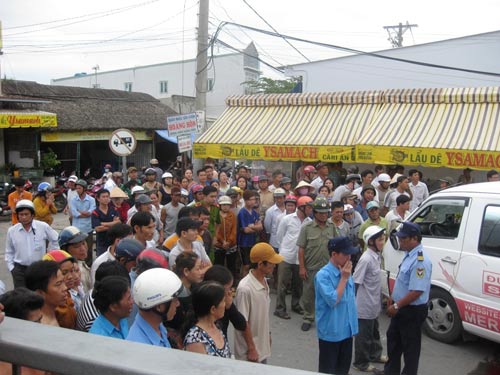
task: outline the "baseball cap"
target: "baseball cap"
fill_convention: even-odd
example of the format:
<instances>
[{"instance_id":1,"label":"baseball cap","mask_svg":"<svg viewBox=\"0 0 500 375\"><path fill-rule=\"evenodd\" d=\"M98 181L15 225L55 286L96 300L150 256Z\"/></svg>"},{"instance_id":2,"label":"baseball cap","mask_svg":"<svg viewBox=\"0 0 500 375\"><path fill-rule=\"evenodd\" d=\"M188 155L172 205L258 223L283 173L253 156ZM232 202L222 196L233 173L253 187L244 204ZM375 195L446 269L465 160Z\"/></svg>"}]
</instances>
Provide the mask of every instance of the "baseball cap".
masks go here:
<instances>
[{"instance_id":1,"label":"baseball cap","mask_svg":"<svg viewBox=\"0 0 500 375\"><path fill-rule=\"evenodd\" d=\"M74 263L76 262L76 261L72 255L67 252L63 250L52 250L45 254L42 258L42 260L47 261L54 261L60 264L66 261L70 261Z\"/></svg>"},{"instance_id":2,"label":"baseball cap","mask_svg":"<svg viewBox=\"0 0 500 375\"><path fill-rule=\"evenodd\" d=\"M263 242L259 242L252 247L250 251L250 259L252 263L257 263L262 261L266 261L275 264L281 263L284 259L284 257L276 253L272 246L267 243Z\"/></svg>"},{"instance_id":3,"label":"baseball cap","mask_svg":"<svg viewBox=\"0 0 500 375\"><path fill-rule=\"evenodd\" d=\"M224 196L220 197L218 201L219 205L232 205L232 201L230 197L226 195L227 196Z\"/></svg>"},{"instance_id":4,"label":"baseball cap","mask_svg":"<svg viewBox=\"0 0 500 375\"><path fill-rule=\"evenodd\" d=\"M86 239L89 236L85 233L81 232L81 230L74 226L68 226L61 231L59 235L58 242L60 247L67 246L65 245L78 243Z\"/></svg>"},{"instance_id":5,"label":"baseball cap","mask_svg":"<svg viewBox=\"0 0 500 375\"><path fill-rule=\"evenodd\" d=\"M261 181L267 181L269 180L268 176L264 175L260 175L258 178L259 183Z\"/></svg>"},{"instance_id":6,"label":"baseball cap","mask_svg":"<svg viewBox=\"0 0 500 375\"><path fill-rule=\"evenodd\" d=\"M141 186L137 185L135 186L131 189L131 193L133 194L140 193L145 193L145 189Z\"/></svg>"},{"instance_id":7,"label":"baseball cap","mask_svg":"<svg viewBox=\"0 0 500 375\"><path fill-rule=\"evenodd\" d=\"M389 175L385 173L381 173L378 177L378 181L381 182L390 182L391 180L390 176Z\"/></svg>"},{"instance_id":8,"label":"baseball cap","mask_svg":"<svg viewBox=\"0 0 500 375\"><path fill-rule=\"evenodd\" d=\"M129 174L133 172L137 172L138 170L136 167L132 166L127 169L127 173Z\"/></svg>"},{"instance_id":9,"label":"baseball cap","mask_svg":"<svg viewBox=\"0 0 500 375\"><path fill-rule=\"evenodd\" d=\"M373 209L374 208L380 208L380 206L378 202L374 201L371 201L366 205L366 209L369 210Z\"/></svg>"},{"instance_id":10,"label":"baseball cap","mask_svg":"<svg viewBox=\"0 0 500 375\"><path fill-rule=\"evenodd\" d=\"M74 182L75 184L78 180L78 177L75 175L71 175L68 179L69 182Z\"/></svg>"},{"instance_id":11,"label":"baseball cap","mask_svg":"<svg viewBox=\"0 0 500 375\"><path fill-rule=\"evenodd\" d=\"M120 241L116 246L115 251L116 258L121 258L123 257L128 258L131 260L135 260L144 249L144 246L137 240L130 238L125 238Z\"/></svg>"},{"instance_id":12,"label":"baseball cap","mask_svg":"<svg viewBox=\"0 0 500 375\"><path fill-rule=\"evenodd\" d=\"M288 177L283 177L281 181L280 182L280 186L281 186L287 183L291 183L293 181Z\"/></svg>"},{"instance_id":13,"label":"baseball cap","mask_svg":"<svg viewBox=\"0 0 500 375\"><path fill-rule=\"evenodd\" d=\"M399 230L399 231L396 232L396 236L400 238L402 238L414 236L420 236L421 234L420 226L419 225L412 222L403 222Z\"/></svg>"},{"instance_id":14,"label":"baseball cap","mask_svg":"<svg viewBox=\"0 0 500 375\"><path fill-rule=\"evenodd\" d=\"M342 253L350 255L355 254L359 252L358 248L354 247L351 241L348 237L335 237L331 239L330 239L328 243L328 250L330 254L333 252Z\"/></svg>"},{"instance_id":15,"label":"baseball cap","mask_svg":"<svg viewBox=\"0 0 500 375\"><path fill-rule=\"evenodd\" d=\"M150 197L147 195L144 194L140 195L135 199L135 203L144 204L148 204L152 203L152 201Z\"/></svg>"}]
</instances>

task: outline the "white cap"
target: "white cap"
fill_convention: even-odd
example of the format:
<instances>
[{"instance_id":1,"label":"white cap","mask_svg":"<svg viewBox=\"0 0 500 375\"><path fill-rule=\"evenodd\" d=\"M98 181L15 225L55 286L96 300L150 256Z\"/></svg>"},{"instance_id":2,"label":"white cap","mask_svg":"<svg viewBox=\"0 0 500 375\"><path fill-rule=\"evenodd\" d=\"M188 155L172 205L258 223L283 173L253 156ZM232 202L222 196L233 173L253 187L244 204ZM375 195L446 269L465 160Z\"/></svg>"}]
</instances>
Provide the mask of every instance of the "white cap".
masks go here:
<instances>
[{"instance_id":1,"label":"white cap","mask_svg":"<svg viewBox=\"0 0 500 375\"><path fill-rule=\"evenodd\" d=\"M381 173L378 177L378 181L381 182L390 182L391 180L390 176L389 175L385 173Z\"/></svg>"},{"instance_id":2,"label":"white cap","mask_svg":"<svg viewBox=\"0 0 500 375\"><path fill-rule=\"evenodd\" d=\"M133 194L138 193L144 193L145 191L145 189L141 186L137 185L135 186L131 189L131 193Z\"/></svg>"},{"instance_id":3,"label":"white cap","mask_svg":"<svg viewBox=\"0 0 500 375\"><path fill-rule=\"evenodd\" d=\"M68 179L68 181L73 182L77 182L78 178L76 175L71 175Z\"/></svg>"}]
</instances>

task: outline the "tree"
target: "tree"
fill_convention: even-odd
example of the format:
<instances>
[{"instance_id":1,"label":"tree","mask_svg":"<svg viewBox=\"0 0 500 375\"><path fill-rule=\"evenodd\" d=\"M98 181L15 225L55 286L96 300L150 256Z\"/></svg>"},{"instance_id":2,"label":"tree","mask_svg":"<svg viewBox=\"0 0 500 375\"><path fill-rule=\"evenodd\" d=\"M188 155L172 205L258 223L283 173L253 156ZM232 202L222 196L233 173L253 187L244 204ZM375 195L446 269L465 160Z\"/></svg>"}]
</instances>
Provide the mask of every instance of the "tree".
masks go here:
<instances>
[{"instance_id":1,"label":"tree","mask_svg":"<svg viewBox=\"0 0 500 375\"><path fill-rule=\"evenodd\" d=\"M265 77L261 77L257 80L253 80L244 82L250 90L256 93L262 93L266 94L277 93L291 93L295 86L302 81L302 77L293 77L283 80L276 80L271 78Z\"/></svg>"}]
</instances>

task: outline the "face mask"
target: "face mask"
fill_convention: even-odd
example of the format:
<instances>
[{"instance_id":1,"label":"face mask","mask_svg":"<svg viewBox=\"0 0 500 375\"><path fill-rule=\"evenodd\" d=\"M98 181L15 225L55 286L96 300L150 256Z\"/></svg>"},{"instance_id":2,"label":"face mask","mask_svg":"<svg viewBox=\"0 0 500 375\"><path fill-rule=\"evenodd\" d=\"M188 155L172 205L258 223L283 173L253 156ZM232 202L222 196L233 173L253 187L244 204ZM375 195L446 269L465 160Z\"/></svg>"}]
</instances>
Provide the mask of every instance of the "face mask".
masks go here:
<instances>
[{"instance_id":1,"label":"face mask","mask_svg":"<svg viewBox=\"0 0 500 375\"><path fill-rule=\"evenodd\" d=\"M308 194L309 190L309 188L307 187L303 187L298 190L299 194L299 195L303 196Z\"/></svg>"}]
</instances>

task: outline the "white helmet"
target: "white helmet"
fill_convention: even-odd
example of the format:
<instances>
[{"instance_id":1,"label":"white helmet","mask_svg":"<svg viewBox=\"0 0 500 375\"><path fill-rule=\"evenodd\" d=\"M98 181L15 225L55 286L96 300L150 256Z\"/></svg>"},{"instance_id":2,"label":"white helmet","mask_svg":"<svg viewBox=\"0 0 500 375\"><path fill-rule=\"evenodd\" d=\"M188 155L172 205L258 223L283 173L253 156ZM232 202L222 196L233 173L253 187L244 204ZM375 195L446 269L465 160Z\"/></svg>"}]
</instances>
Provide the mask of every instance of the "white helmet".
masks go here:
<instances>
[{"instance_id":1,"label":"white helmet","mask_svg":"<svg viewBox=\"0 0 500 375\"><path fill-rule=\"evenodd\" d=\"M166 173L163 173L161 177L162 179L167 178L173 178L173 177L172 173L168 172L164 172Z\"/></svg>"},{"instance_id":2,"label":"white helmet","mask_svg":"<svg viewBox=\"0 0 500 375\"><path fill-rule=\"evenodd\" d=\"M228 196L221 196L218 201L219 205L232 205L232 201L230 197Z\"/></svg>"},{"instance_id":3,"label":"white helmet","mask_svg":"<svg viewBox=\"0 0 500 375\"><path fill-rule=\"evenodd\" d=\"M178 276L172 271L162 268L154 268L145 271L138 276L134 284L133 291L133 300L140 309L149 309L160 304L170 301L174 298L179 295L183 288L182 283Z\"/></svg>"},{"instance_id":4,"label":"white helmet","mask_svg":"<svg viewBox=\"0 0 500 375\"><path fill-rule=\"evenodd\" d=\"M384 233L386 229L378 226L369 226L365 231L363 234L363 240L365 244L368 244L368 241L372 238L377 238L382 234Z\"/></svg>"},{"instance_id":5,"label":"white helmet","mask_svg":"<svg viewBox=\"0 0 500 375\"><path fill-rule=\"evenodd\" d=\"M33 214L35 211L34 205L32 201L27 199L23 199L19 201L18 201L15 209L16 213L24 209L29 209Z\"/></svg>"}]
</instances>

